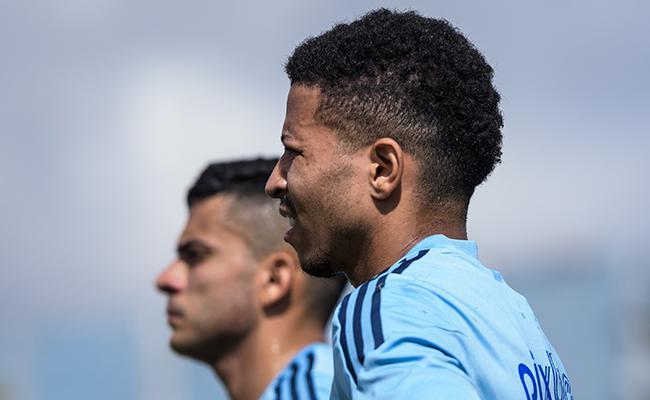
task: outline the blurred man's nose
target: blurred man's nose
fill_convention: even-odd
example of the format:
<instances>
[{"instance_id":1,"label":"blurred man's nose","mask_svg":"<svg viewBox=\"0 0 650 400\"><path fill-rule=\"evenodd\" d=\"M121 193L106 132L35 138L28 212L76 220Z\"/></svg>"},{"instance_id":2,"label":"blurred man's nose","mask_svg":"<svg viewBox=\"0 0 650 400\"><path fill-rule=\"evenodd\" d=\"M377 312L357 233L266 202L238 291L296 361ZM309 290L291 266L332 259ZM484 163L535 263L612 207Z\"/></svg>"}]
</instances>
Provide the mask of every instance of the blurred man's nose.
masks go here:
<instances>
[{"instance_id":1,"label":"blurred man's nose","mask_svg":"<svg viewBox=\"0 0 650 400\"><path fill-rule=\"evenodd\" d=\"M287 183L285 178L281 172L280 167L280 161L277 162L273 170L266 183L265 190L268 195L273 198L279 198L283 197L286 193Z\"/></svg>"},{"instance_id":2,"label":"blurred man's nose","mask_svg":"<svg viewBox=\"0 0 650 400\"><path fill-rule=\"evenodd\" d=\"M156 281L156 287L161 291L167 293L175 293L181 291L185 287L186 279L186 275L183 269L182 263L177 259L168 266L165 269L158 277Z\"/></svg>"}]
</instances>

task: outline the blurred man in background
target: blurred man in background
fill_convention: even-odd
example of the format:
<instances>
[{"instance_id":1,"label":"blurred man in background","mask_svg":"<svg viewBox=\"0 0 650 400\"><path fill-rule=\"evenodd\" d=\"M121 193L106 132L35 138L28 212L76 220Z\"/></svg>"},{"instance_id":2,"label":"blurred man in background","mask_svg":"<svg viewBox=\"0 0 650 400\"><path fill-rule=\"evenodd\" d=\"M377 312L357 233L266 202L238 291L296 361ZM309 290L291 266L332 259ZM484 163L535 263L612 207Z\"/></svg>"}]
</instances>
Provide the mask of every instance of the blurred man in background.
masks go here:
<instances>
[{"instance_id":1,"label":"blurred man in background","mask_svg":"<svg viewBox=\"0 0 650 400\"><path fill-rule=\"evenodd\" d=\"M500 160L502 117L498 105L500 97L492 83L493 71L478 50L449 22L423 17L413 12L401 13L383 9L368 14L355 22L341 24L299 45L285 66L291 82L282 139L285 151L268 182L267 193L282 200L280 212L291 220L292 227L285 236L298 252L303 269L317 276L331 276L335 267L344 272L357 289L343 299L333 325L335 365L332 398L477 399L572 399L571 387L561 361L544 334L526 300L507 285L500 274L480 264L475 242L467 240L466 220L469 203L476 186L482 183Z\"/></svg>"},{"instance_id":2,"label":"blurred man in background","mask_svg":"<svg viewBox=\"0 0 650 400\"><path fill-rule=\"evenodd\" d=\"M212 164L205 169L188 193L189 219L178 243L176 260L169 265L157 279L156 286L168 296L167 317L173 331L170 342L172 348L177 352L209 364L223 382L232 399L245 400L262 398L275 399L289 398L320 399L328 398L332 380L332 357L330 349L323 341L324 328L345 284L344 278L324 279L310 277L302 272L294 250L283 241L283 234L288 228L287 222L277 214L278 203L264 195L264 184L277 160L252 160Z\"/></svg>"}]
</instances>

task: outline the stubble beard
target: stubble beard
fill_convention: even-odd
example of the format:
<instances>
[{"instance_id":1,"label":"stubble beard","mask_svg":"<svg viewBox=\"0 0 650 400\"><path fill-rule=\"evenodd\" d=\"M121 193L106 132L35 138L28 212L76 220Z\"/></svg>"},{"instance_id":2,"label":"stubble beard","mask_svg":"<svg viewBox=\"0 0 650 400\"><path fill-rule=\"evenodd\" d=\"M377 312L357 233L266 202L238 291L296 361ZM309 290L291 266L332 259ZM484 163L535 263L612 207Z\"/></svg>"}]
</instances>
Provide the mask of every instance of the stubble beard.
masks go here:
<instances>
[{"instance_id":1,"label":"stubble beard","mask_svg":"<svg viewBox=\"0 0 650 400\"><path fill-rule=\"evenodd\" d=\"M338 275L339 271L334 267L334 263L325 256L316 256L306 259L302 259L300 260L303 271L312 276L322 278L330 278Z\"/></svg>"},{"instance_id":2,"label":"stubble beard","mask_svg":"<svg viewBox=\"0 0 650 400\"><path fill-rule=\"evenodd\" d=\"M299 257L303 271L312 276L323 278L330 278L345 273L344 267L349 264L354 265L356 258L354 249L358 247L359 239L359 226L346 222L347 216L331 213L327 217L323 219L322 225L329 228L327 232L322 232L321 237L313 241L314 246L310 249L299 253Z\"/></svg>"},{"instance_id":3,"label":"stubble beard","mask_svg":"<svg viewBox=\"0 0 650 400\"><path fill-rule=\"evenodd\" d=\"M238 344L244 339L245 335L224 334L222 335L216 335L206 338L195 338L183 340L174 340L173 337L170 341L170 346L177 354L197 360L212 365L216 362L224 357L230 352L237 348Z\"/></svg>"},{"instance_id":4,"label":"stubble beard","mask_svg":"<svg viewBox=\"0 0 650 400\"><path fill-rule=\"evenodd\" d=\"M352 166L346 162L332 168L327 174L333 182L337 182L338 186L331 188L314 202L315 207L321 210L326 210L321 222L321 227L329 227L329 232L322 237L314 240L312 249L305 251L297 251L302 269L306 273L312 276L322 278L329 278L343 274L341 262L335 260L341 256L340 247L345 244L352 231L340 224L346 219L343 215L346 194L342 187L349 183L352 173Z\"/></svg>"}]
</instances>

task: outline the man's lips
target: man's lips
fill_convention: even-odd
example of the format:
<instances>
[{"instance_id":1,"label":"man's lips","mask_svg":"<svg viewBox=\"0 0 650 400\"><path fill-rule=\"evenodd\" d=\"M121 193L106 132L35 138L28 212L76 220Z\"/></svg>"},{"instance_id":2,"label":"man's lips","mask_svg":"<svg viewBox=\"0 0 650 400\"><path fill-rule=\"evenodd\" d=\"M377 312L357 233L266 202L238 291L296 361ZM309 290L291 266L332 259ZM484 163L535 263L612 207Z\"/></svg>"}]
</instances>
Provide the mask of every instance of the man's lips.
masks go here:
<instances>
[{"instance_id":1,"label":"man's lips","mask_svg":"<svg viewBox=\"0 0 650 400\"><path fill-rule=\"evenodd\" d=\"M167 317L169 323L171 324L171 322L180 318L183 317L183 313L181 309L179 307L172 305L168 305L166 309Z\"/></svg>"},{"instance_id":2,"label":"man's lips","mask_svg":"<svg viewBox=\"0 0 650 400\"><path fill-rule=\"evenodd\" d=\"M288 198L284 196L281 200L279 208L279 212L282 217L288 218L292 221L296 219L296 214L295 209ZM293 226L293 221L292 224Z\"/></svg>"},{"instance_id":3,"label":"man's lips","mask_svg":"<svg viewBox=\"0 0 650 400\"><path fill-rule=\"evenodd\" d=\"M177 314L181 315L183 313L182 308L178 306L178 305L171 302L167 304L166 311L169 314Z\"/></svg>"},{"instance_id":4,"label":"man's lips","mask_svg":"<svg viewBox=\"0 0 650 400\"><path fill-rule=\"evenodd\" d=\"M282 217L289 218L293 218L293 216L289 209L281 205L279 208L279 212Z\"/></svg>"},{"instance_id":5,"label":"man's lips","mask_svg":"<svg viewBox=\"0 0 650 400\"><path fill-rule=\"evenodd\" d=\"M295 218L291 213L286 210L280 209L280 213L283 217L287 218L291 229L294 227L295 227L296 222Z\"/></svg>"},{"instance_id":6,"label":"man's lips","mask_svg":"<svg viewBox=\"0 0 650 400\"><path fill-rule=\"evenodd\" d=\"M288 219L290 227L290 229L285 233L284 240L289 243L289 239L293 230L296 225L296 214L295 209L290 201L286 196L281 199L279 210L280 215Z\"/></svg>"}]
</instances>

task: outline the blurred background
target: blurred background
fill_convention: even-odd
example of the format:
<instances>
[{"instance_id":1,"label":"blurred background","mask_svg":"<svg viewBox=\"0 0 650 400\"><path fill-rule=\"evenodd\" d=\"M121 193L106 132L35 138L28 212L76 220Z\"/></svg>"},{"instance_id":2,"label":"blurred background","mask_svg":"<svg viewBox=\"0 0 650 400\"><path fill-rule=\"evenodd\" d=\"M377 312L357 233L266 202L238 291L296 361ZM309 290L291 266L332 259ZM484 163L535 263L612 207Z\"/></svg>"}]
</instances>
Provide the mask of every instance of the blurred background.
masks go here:
<instances>
[{"instance_id":1,"label":"blurred background","mask_svg":"<svg viewBox=\"0 0 650 400\"><path fill-rule=\"evenodd\" d=\"M468 35L495 68L505 118L503 163L477 192L470 210L469 235L478 242L483 263L501 271L509 283L528 298L569 372L578 399L650 399L650 272L646 239L650 236L648 173L650 169L650 85L649 4L640 0L498 1L355 1L302 2L293 0L224 2L188 0L182 2L109 0L5 0L0 3L0 173L0 399L217 399L226 396L209 369L174 355L168 348L169 331L164 316L165 299L154 290L154 278L174 256L175 241L186 219L184 196L189 185L208 161L281 153L280 134L288 85L282 63L300 41L343 20L351 20L378 6L418 10L425 15L446 18Z\"/></svg>"}]
</instances>

